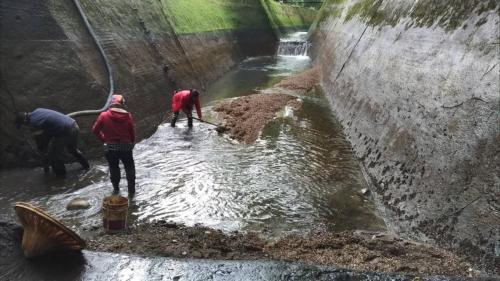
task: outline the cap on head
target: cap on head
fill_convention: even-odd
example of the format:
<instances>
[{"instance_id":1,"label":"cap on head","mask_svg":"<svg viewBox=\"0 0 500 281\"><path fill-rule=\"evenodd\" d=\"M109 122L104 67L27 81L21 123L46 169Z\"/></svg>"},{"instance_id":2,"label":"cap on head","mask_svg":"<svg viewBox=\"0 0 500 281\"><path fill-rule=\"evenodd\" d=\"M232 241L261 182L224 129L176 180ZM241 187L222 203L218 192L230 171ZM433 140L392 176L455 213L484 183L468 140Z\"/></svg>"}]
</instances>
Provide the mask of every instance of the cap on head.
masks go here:
<instances>
[{"instance_id":1,"label":"cap on head","mask_svg":"<svg viewBox=\"0 0 500 281\"><path fill-rule=\"evenodd\" d=\"M125 100L122 95L118 94L114 94L113 96L112 94L111 104L110 102L110 107L123 107L125 104Z\"/></svg>"},{"instance_id":2,"label":"cap on head","mask_svg":"<svg viewBox=\"0 0 500 281\"><path fill-rule=\"evenodd\" d=\"M190 90L191 94L191 97L194 98L198 97L200 94L196 89L192 89Z\"/></svg>"}]
</instances>

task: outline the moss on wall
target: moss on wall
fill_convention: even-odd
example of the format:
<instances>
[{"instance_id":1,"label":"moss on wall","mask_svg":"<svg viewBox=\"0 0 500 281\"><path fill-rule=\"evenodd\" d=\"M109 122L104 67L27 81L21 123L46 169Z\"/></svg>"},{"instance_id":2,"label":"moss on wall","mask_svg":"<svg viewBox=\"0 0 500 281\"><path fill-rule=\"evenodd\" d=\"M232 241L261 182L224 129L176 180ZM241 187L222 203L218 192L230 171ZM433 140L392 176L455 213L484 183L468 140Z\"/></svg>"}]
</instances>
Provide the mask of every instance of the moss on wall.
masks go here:
<instances>
[{"instance_id":1,"label":"moss on wall","mask_svg":"<svg viewBox=\"0 0 500 281\"><path fill-rule=\"evenodd\" d=\"M269 28L270 23L276 27L300 26L309 25L313 20L315 15L315 11L311 9L280 4L273 1L231 0L179 0L173 1L161 0L165 14L170 18L175 31L180 34L203 32L219 30L261 28Z\"/></svg>"},{"instance_id":2,"label":"moss on wall","mask_svg":"<svg viewBox=\"0 0 500 281\"><path fill-rule=\"evenodd\" d=\"M128 0L93 0L91 1L81 1L84 9L90 18L96 21L96 26L108 26L118 24L133 29L140 29L139 24L142 21L148 24L148 29L155 33L169 32L173 31L178 35L208 32L222 30L261 29L268 29L272 23L279 27L311 25L317 10L280 4L273 1L239 0ZM50 0L52 6L60 6L56 0ZM73 18L63 19L66 15L62 14L59 20L66 21ZM119 23L110 21L115 21L119 18Z\"/></svg>"},{"instance_id":3,"label":"moss on wall","mask_svg":"<svg viewBox=\"0 0 500 281\"><path fill-rule=\"evenodd\" d=\"M436 23L447 30L453 30L459 28L468 19L470 15L474 13L480 16L481 15L491 10L496 10L500 15L500 2L493 0L470 0L440 1L424 0L417 3L412 11L411 10L410 16L413 20L415 25L421 27L425 26L430 27ZM483 23L486 18L482 18Z\"/></svg>"},{"instance_id":4,"label":"moss on wall","mask_svg":"<svg viewBox=\"0 0 500 281\"><path fill-rule=\"evenodd\" d=\"M340 17L344 14L344 21L349 21L356 17L360 18L370 26L382 26L389 25L394 26L399 23L402 19L412 19L407 23L407 27L431 27L435 25L439 26L447 31L451 31L461 27L469 19L472 14L476 14L480 17L476 25L484 24L487 20L486 13L490 11L496 11L500 15L500 2L493 0L448 0L438 1L432 0L410 1L400 1L396 2L380 0L360 0L356 1L336 0L327 0L320 11L318 18L318 22L324 21L327 17Z\"/></svg>"},{"instance_id":5,"label":"moss on wall","mask_svg":"<svg viewBox=\"0 0 500 281\"><path fill-rule=\"evenodd\" d=\"M179 34L203 32L219 30L255 28L268 28L268 21L259 2L246 0L234 0L230 1L224 0L178 0L174 1L162 0L163 6L166 14L171 20L175 31Z\"/></svg>"},{"instance_id":6,"label":"moss on wall","mask_svg":"<svg viewBox=\"0 0 500 281\"><path fill-rule=\"evenodd\" d=\"M309 26L314 20L316 16L317 11L313 9L303 8L301 7L284 4L269 0L261 0L262 4L265 8L273 26L273 27L278 28L288 27L295 26Z\"/></svg>"}]
</instances>

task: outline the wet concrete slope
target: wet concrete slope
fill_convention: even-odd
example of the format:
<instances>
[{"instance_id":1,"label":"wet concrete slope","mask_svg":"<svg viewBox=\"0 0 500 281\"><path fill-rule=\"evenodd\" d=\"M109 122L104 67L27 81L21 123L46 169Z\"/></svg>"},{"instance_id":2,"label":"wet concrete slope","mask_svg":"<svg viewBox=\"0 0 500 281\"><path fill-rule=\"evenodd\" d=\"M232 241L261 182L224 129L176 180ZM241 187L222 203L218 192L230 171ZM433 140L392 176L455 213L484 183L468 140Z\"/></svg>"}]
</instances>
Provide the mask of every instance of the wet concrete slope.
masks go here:
<instances>
[{"instance_id":1,"label":"wet concrete slope","mask_svg":"<svg viewBox=\"0 0 500 281\"><path fill-rule=\"evenodd\" d=\"M500 5L498 1L363 1L331 1L326 3L312 32L313 52L316 63L322 66L322 83L335 113L341 121L357 156L362 160L378 201L385 211L387 222L394 230L423 239L429 238L453 248L468 257L473 257L491 270L498 269L498 256L495 260L494 246L500 223L500 122L499 107L500 97L499 72L500 66L499 23Z\"/></svg>"},{"instance_id":2,"label":"wet concrete slope","mask_svg":"<svg viewBox=\"0 0 500 281\"><path fill-rule=\"evenodd\" d=\"M248 56L273 54L277 39L272 28L268 25L265 12L258 1L249 4L244 7L249 14L260 17L260 26L223 30L214 29L203 32L178 34L172 23L173 14L168 14L163 1L112 1L92 0L82 2L82 6L88 17L110 60L116 82L116 90L124 94L136 121L140 137L149 136L169 108L170 95L175 88L203 88ZM1 22L0 28L1 90L0 101L1 110L0 149L2 161L0 167L9 167L23 163L28 159L36 157L23 135L14 129L12 113L18 110L31 110L37 107L46 107L67 113L79 110L101 108L106 99L108 86L106 71L96 47L86 30L72 1L43 1L8 0L0 2ZM96 116L77 118L83 133L83 143L86 148L99 146L88 130Z\"/></svg>"},{"instance_id":3,"label":"wet concrete slope","mask_svg":"<svg viewBox=\"0 0 500 281\"><path fill-rule=\"evenodd\" d=\"M328 267L321 267L267 260L257 261L219 261L184 259L154 258L146 258L135 256L117 254L83 251L83 253L65 254L57 254L29 260L23 257L20 245L22 229L14 223L0 217L0 245L3 249L0 253L0 279L8 281L13 280L19 281L24 280L48 280L52 281L61 280L249 280L352 280L415 280L414 276L406 275L359 272ZM436 276L434 277L418 277L418 280L464 280L460 278Z\"/></svg>"}]
</instances>

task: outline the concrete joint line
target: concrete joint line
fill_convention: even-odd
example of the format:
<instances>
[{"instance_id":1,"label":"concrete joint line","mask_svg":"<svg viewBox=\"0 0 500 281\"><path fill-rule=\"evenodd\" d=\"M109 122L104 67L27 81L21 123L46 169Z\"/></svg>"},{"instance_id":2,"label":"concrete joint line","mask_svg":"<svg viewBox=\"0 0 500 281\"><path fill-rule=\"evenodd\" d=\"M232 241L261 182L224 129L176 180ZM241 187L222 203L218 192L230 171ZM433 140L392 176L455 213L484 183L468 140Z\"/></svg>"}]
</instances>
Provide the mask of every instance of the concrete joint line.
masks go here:
<instances>
[{"instance_id":1,"label":"concrete joint line","mask_svg":"<svg viewBox=\"0 0 500 281\"><path fill-rule=\"evenodd\" d=\"M495 65L494 65L482 75L481 80L485 77L483 76L485 76L495 68L498 64L497 62Z\"/></svg>"},{"instance_id":2,"label":"concrete joint line","mask_svg":"<svg viewBox=\"0 0 500 281\"><path fill-rule=\"evenodd\" d=\"M333 82L335 83L339 77L345 67L347 63L351 57L358 44L362 38L366 31L368 27L368 24L364 29L350 53L346 60L342 66L339 72Z\"/></svg>"},{"instance_id":3,"label":"concrete joint line","mask_svg":"<svg viewBox=\"0 0 500 281\"><path fill-rule=\"evenodd\" d=\"M485 103L487 103L489 102L485 100L480 97L472 96L472 97L466 100L454 105L450 106L445 105L441 105L442 108L449 109L455 108L461 106L466 102L470 100L479 101L481 101Z\"/></svg>"}]
</instances>

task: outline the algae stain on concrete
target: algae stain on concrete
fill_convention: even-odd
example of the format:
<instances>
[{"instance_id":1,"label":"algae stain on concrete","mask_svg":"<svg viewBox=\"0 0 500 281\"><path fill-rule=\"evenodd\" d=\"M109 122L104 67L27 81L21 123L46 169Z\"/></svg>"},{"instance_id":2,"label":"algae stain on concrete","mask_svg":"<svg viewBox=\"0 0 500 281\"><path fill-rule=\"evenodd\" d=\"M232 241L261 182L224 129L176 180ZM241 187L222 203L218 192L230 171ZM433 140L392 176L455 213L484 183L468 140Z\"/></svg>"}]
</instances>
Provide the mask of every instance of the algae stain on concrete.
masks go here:
<instances>
[{"instance_id":1,"label":"algae stain on concrete","mask_svg":"<svg viewBox=\"0 0 500 281\"><path fill-rule=\"evenodd\" d=\"M325 3L319 14L318 19L320 22L329 17L340 17L343 12L338 9L346 9L344 22L350 21L355 17L359 17L370 26L377 26L381 27L386 25L395 26L402 20L408 18L412 19L407 24L407 28L415 26L418 27L431 27L435 25L439 26L449 32L463 26L466 21L473 15L482 16L476 23L477 27L487 22L487 14L491 11L496 11L500 15L500 2L494 0L484 1L479 0L441 1L430 0L394 2L381 0L368 0L350 1L351 5L344 0L331 0ZM324 8L327 6L331 8Z\"/></svg>"},{"instance_id":2,"label":"algae stain on concrete","mask_svg":"<svg viewBox=\"0 0 500 281\"><path fill-rule=\"evenodd\" d=\"M425 26L430 27L436 23L447 31L451 31L456 29L463 25L470 17L473 14L481 15L491 10L500 9L500 2L492 0L488 1L476 0L442 1L423 0L416 3L413 8L409 16L413 19L417 26L421 27Z\"/></svg>"}]
</instances>

